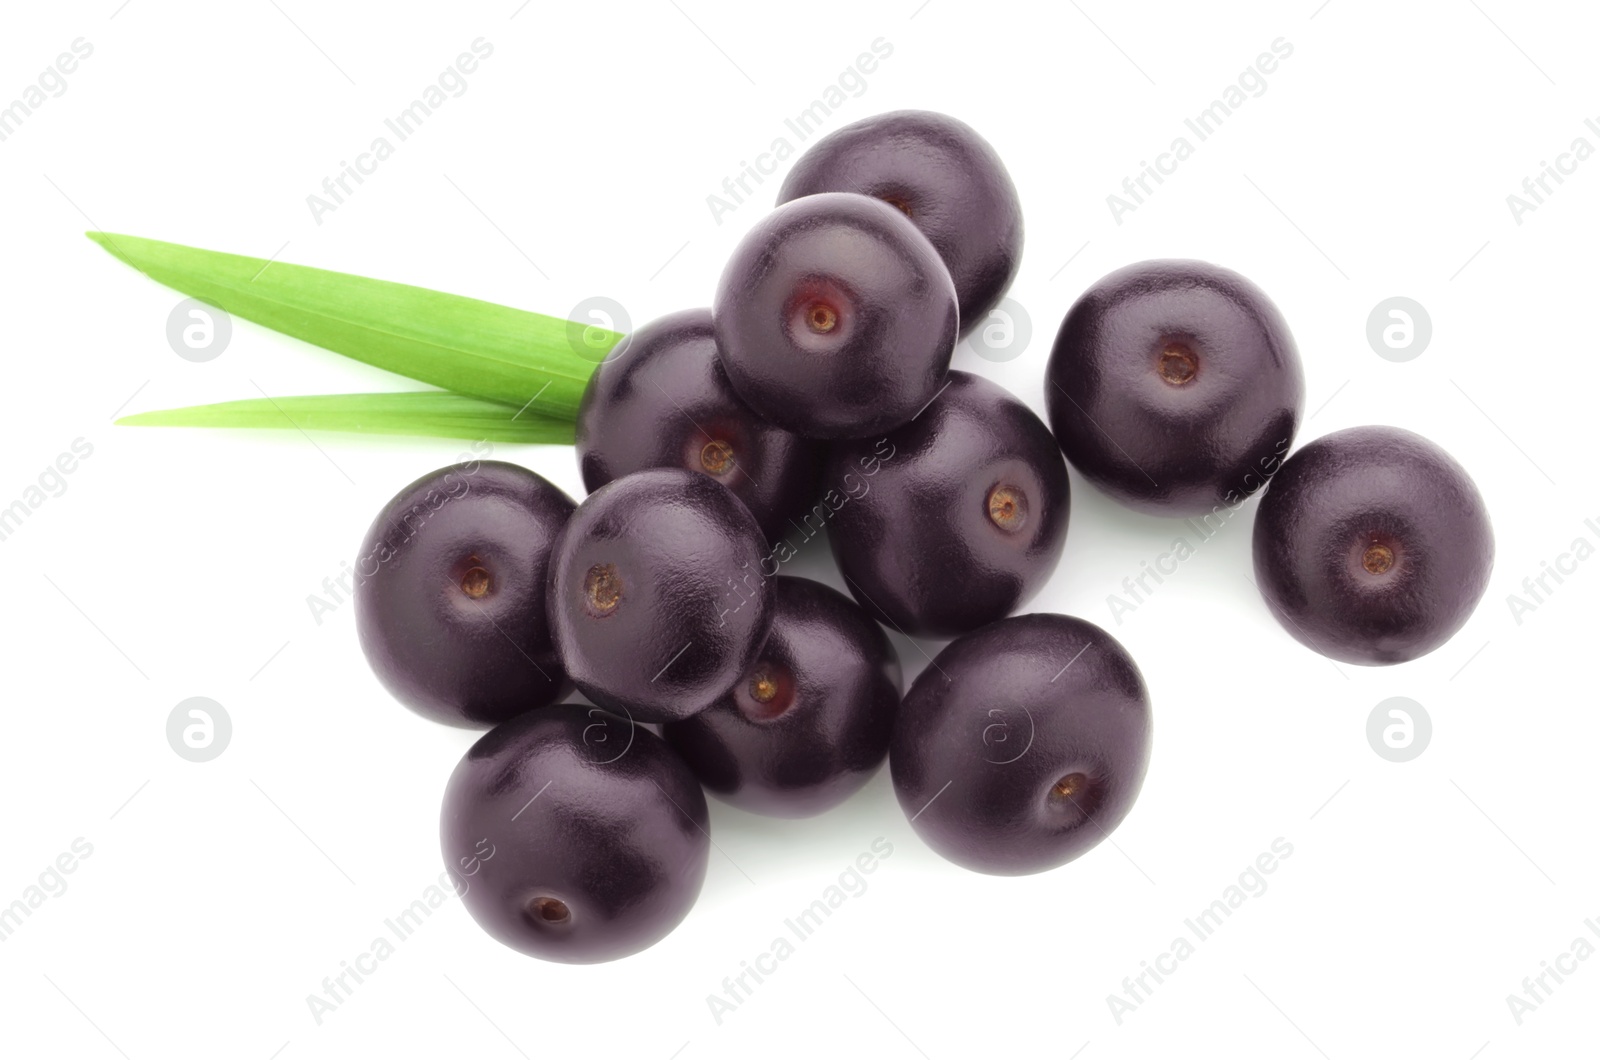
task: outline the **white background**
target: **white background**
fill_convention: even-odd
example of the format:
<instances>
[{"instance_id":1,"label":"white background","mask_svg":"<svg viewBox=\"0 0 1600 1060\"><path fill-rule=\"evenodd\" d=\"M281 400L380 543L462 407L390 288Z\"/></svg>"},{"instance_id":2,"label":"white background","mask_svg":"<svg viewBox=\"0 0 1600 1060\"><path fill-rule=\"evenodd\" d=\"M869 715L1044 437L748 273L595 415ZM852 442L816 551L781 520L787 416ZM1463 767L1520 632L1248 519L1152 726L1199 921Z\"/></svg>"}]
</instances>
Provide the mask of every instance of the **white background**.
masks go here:
<instances>
[{"instance_id":1,"label":"white background","mask_svg":"<svg viewBox=\"0 0 1600 1060\"><path fill-rule=\"evenodd\" d=\"M80 836L94 851L0 948L0 1052L86 1056L977 1056L1540 1057L1594 1055L1600 959L1589 959L1518 1025L1505 1000L1600 920L1594 774L1600 742L1592 668L1600 562L1586 561L1518 624L1506 600L1600 521L1592 450L1599 161L1587 161L1518 225L1505 199L1600 119L1596 12L1581 5L1343 0L1228 4L859 3L421 4L99 2L8 6L0 39L0 101L10 101L79 36L94 53L0 148L6 399L0 506L11 504L80 436L94 451L0 548L6 677L0 906L18 898ZM1262 283L1293 325L1309 382L1300 442L1348 425L1392 422L1434 438L1470 470L1490 505L1499 550L1487 597L1456 639L1423 660L1382 670L1329 664L1278 629L1248 581L1251 505L1118 625L1106 599L1170 545L1174 524L1122 511L1079 481L1061 569L1034 605L1107 626L1139 660L1152 691L1157 740L1144 794L1114 842L1051 874L989 879L941 862L917 840L894 802L886 771L839 811L806 823L770 822L712 804L714 850L702 899L678 931L644 955L598 968L540 964L493 943L452 899L319 1026L306 1003L440 875L436 814L443 781L474 735L425 723L388 700L361 660L348 604L315 621L306 600L351 559L371 517L397 488L463 451L457 442L113 428L112 414L250 396L407 388L405 382L238 320L224 355L203 365L177 358L164 335L177 294L138 276L80 235L96 227L398 280L562 315L587 296L616 298L637 322L707 300L729 248L771 203L779 176L717 224L706 197L771 143L847 66L881 36L894 50L825 128L902 106L950 111L990 138L1016 178L1027 219L1027 251L1012 295L1033 318L1032 345L1002 366L960 350L956 366L989 373L1039 409L1050 338L1073 297L1104 272L1144 257L1200 256ZM480 36L494 56L343 205L316 224L305 200ZM1145 204L1116 223L1105 200L1281 36L1294 54ZM706 1003L879 836L894 850L854 897L719 1026ZM1107 1002L1280 836L1294 851L1251 899L1119 1025ZM1395 294L1417 299L1433 318L1432 344L1407 364L1380 359L1364 337L1369 311ZM166 717L189 696L217 699L233 719L232 743L214 762L191 764L167 745ZM1368 746L1367 715L1391 695L1423 703L1435 731L1421 757L1395 765ZM581 496L570 450L498 447ZM938 647L897 639L910 676ZM799 569L838 585L822 547Z\"/></svg>"}]
</instances>

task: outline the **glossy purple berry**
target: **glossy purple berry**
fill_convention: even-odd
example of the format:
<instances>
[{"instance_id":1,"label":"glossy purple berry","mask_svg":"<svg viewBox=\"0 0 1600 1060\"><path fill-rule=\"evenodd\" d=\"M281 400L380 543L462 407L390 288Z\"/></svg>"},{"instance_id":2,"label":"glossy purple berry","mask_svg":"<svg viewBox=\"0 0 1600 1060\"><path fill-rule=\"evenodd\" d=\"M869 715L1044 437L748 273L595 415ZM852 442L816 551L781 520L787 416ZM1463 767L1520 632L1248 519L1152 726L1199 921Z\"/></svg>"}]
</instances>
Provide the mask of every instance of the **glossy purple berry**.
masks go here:
<instances>
[{"instance_id":1,"label":"glossy purple berry","mask_svg":"<svg viewBox=\"0 0 1600 1060\"><path fill-rule=\"evenodd\" d=\"M591 492L620 476L655 467L680 467L706 474L727 487L750 509L770 542L780 539L789 527L789 519L808 508L817 491L822 459L821 445L774 426L754 414L735 394L718 360L709 309L692 309L666 316L634 331L621 352L601 363L590 379L579 408L576 427L576 449L585 486Z\"/></svg>"},{"instance_id":2,"label":"glossy purple berry","mask_svg":"<svg viewBox=\"0 0 1600 1060\"><path fill-rule=\"evenodd\" d=\"M1330 658L1355 664L1382 665L1413 660L1441 646L1464 625L1485 591L1493 562L1494 538L1483 499L1465 470L1441 448L1417 434L1394 427L1366 426L1341 430L1308 443L1288 459L1263 497L1254 521L1253 554L1258 585L1275 618L1301 643Z\"/></svg>"},{"instance_id":3,"label":"glossy purple berry","mask_svg":"<svg viewBox=\"0 0 1600 1060\"><path fill-rule=\"evenodd\" d=\"M562 698L572 687L553 646L545 609L546 575L553 545L574 509L574 502L556 487L526 468L498 461L475 461L438 469L408 485L383 508L366 535L356 566L355 615L360 643L375 674L396 699L425 718L462 727L486 727Z\"/></svg>"},{"instance_id":4,"label":"glossy purple berry","mask_svg":"<svg viewBox=\"0 0 1600 1060\"><path fill-rule=\"evenodd\" d=\"M900 211L880 200L845 192L809 196L781 206L757 223L736 248L721 277L713 307L715 336L722 364L735 391L756 414L788 430L812 438L848 438L879 434L909 420L939 389L953 353L958 323L957 292L937 251Z\"/></svg>"},{"instance_id":5,"label":"glossy purple berry","mask_svg":"<svg viewBox=\"0 0 1600 1060\"><path fill-rule=\"evenodd\" d=\"M773 625L759 657L730 693L693 717L663 726L662 734L711 793L744 810L779 817L810 817L837 805L867 782L885 759L901 688L901 667L886 634L854 602L827 586L804 578L777 577Z\"/></svg>"},{"instance_id":6,"label":"glossy purple berry","mask_svg":"<svg viewBox=\"0 0 1600 1060\"><path fill-rule=\"evenodd\" d=\"M488 732L465 754L448 781L439 826L443 854L467 911L487 933L506 945L533 957L567 963L595 963L629 956L658 942L681 922L697 899L706 873L710 843L708 809L701 788L682 761L653 732L597 708L565 703L525 714Z\"/></svg>"},{"instance_id":7,"label":"glossy purple berry","mask_svg":"<svg viewBox=\"0 0 1600 1060\"><path fill-rule=\"evenodd\" d=\"M962 334L972 331L999 302L1018 271L1023 245L1023 219L1016 189L995 150L969 126L949 116L928 111L902 110L862 119L824 137L803 154L788 174L778 198L780 204L805 196L827 192L855 192L881 199L900 209L936 248L951 274L958 296Z\"/></svg>"},{"instance_id":8,"label":"glossy purple berry","mask_svg":"<svg viewBox=\"0 0 1600 1060\"><path fill-rule=\"evenodd\" d=\"M1233 271L1200 261L1162 260L1134 264L1103 277L1071 306L1057 337L1046 372L1046 396L1051 425L1068 461L1091 482L1123 504L1152 514L1195 516L1236 506L1264 485L1288 453L1304 405L1304 381L1296 346L1281 313L1257 286Z\"/></svg>"},{"instance_id":9,"label":"glossy purple berry","mask_svg":"<svg viewBox=\"0 0 1600 1060\"><path fill-rule=\"evenodd\" d=\"M1064 546L1070 506L1070 487L1065 463L1048 429L1029 408L999 385L965 372L950 371L947 386L920 416L880 440L835 444L824 481L838 483L840 501L828 525L832 550L851 592L870 615L909 635L945 637L967 632L1013 613L1043 585L1055 568Z\"/></svg>"},{"instance_id":10,"label":"glossy purple berry","mask_svg":"<svg viewBox=\"0 0 1600 1060\"><path fill-rule=\"evenodd\" d=\"M758 524L734 494L707 475L678 468L638 471L601 487L576 509L551 558L548 606L553 635L568 673L591 701L642 722L664 722L691 716L731 690L755 659L771 625L772 581L760 574L767 549Z\"/></svg>"},{"instance_id":11,"label":"glossy purple berry","mask_svg":"<svg viewBox=\"0 0 1600 1060\"><path fill-rule=\"evenodd\" d=\"M890 752L891 773L898 801L919 835L940 855L971 870L998 875L1022 875L1057 867L1089 851L1114 830L1132 808L1143 782L1151 746L1151 713L1146 687L1134 661L1114 638L1089 622L1054 614L1031 614L1002 620L950 643L916 679L900 707Z\"/></svg>"}]
</instances>

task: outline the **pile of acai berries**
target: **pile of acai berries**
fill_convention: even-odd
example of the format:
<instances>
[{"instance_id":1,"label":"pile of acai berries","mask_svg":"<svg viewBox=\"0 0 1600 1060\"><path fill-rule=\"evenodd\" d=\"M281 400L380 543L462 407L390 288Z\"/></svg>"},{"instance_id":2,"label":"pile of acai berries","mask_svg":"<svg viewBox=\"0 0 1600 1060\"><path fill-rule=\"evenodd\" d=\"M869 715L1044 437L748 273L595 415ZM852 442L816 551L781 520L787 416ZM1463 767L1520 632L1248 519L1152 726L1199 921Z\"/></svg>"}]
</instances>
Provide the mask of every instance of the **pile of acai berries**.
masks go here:
<instances>
[{"instance_id":1,"label":"pile of acai berries","mask_svg":"<svg viewBox=\"0 0 1600 1060\"><path fill-rule=\"evenodd\" d=\"M588 497L579 505L542 477L512 463L481 461L445 467L409 485L380 512L364 544L357 626L371 668L401 703L438 722L488 729L449 778L440 824L447 867L471 878L462 900L482 927L506 945L547 960L588 963L626 956L658 942L684 918L701 889L711 844L705 790L745 811L777 817L815 816L857 792L888 758L895 794L915 830L939 855L981 873L1024 874L1055 868L1089 850L1122 822L1140 790L1152 744L1149 698L1138 666L1107 632L1074 616L1017 613L1053 573L1070 516L1067 462L1109 496L1153 516L1192 517L1234 508L1270 481L1254 523L1255 582L1289 634L1338 661L1386 665L1431 652L1462 626L1485 588L1494 545L1481 498L1460 465L1428 440L1389 426L1341 430L1289 453L1305 401L1299 354L1282 316L1259 288L1233 271L1197 261L1144 261L1105 276L1069 308L1045 372L1050 426L999 384L949 367L956 344L997 306L1019 267L1024 230L1015 188L993 149L968 126L939 114L899 111L862 121L820 140L788 174L775 209L736 246L709 309L687 310L640 327L594 371L579 413L576 448ZM848 593L781 572L788 559L823 527ZM952 638L903 693L901 664L884 627L912 638Z\"/></svg>"}]
</instances>

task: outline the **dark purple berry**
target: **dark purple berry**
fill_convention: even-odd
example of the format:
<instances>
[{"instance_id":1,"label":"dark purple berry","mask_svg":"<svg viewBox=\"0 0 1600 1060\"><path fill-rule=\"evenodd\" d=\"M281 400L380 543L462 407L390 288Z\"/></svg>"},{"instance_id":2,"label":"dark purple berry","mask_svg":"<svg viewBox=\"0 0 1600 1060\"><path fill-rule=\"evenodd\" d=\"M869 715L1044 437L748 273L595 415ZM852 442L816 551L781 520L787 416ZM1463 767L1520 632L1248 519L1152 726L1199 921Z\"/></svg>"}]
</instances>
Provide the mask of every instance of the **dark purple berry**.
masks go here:
<instances>
[{"instance_id":1,"label":"dark purple berry","mask_svg":"<svg viewBox=\"0 0 1600 1060\"><path fill-rule=\"evenodd\" d=\"M720 359L736 392L758 415L793 432L812 438L845 438L879 434L910 419L939 390L953 353L959 316L954 285L936 250L900 211L879 200L856 194L834 193L811 196L783 205L757 223L735 250L722 275L712 309Z\"/></svg>"},{"instance_id":2,"label":"dark purple berry","mask_svg":"<svg viewBox=\"0 0 1600 1060\"><path fill-rule=\"evenodd\" d=\"M749 668L767 635L772 612L772 586L759 570L766 548L759 526L736 496L707 475L677 468L640 471L602 486L576 509L551 559L548 605L552 630L564 665L580 690L594 702L643 722L664 722L691 716L728 692Z\"/></svg>"},{"instance_id":3,"label":"dark purple berry","mask_svg":"<svg viewBox=\"0 0 1600 1060\"><path fill-rule=\"evenodd\" d=\"M1017 273L1023 246L1023 220L1016 190L996 151L969 126L949 116L926 111L904 110L868 117L825 136L803 154L787 177L779 195L779 204L822 192L855 192L881 199L900 209L937 249L952 277L958 296L962 334L971 331L997 305Z\"/></svg>"},{"instance_id":4,"label":"dark purple berry","mask_svg":"<svg viewBox=\"0 0 1600 1060\"><path fill-rule=\"evenodd\" d=\"M1057 867L1087 852L1113 831L1133 806L1145 774L1152 742L1148 693L1137 665L1114 638L1089 622L1054 614L1031 614L1002 620L950 643L915 680L897 715L890 755L891 774L898 800L918 834L941 856L972 870L999 875L1022 875Z\"/></svg>"},{"instance_id":5,"label":"dark purple berry","mask_svg":"<svg viewBox=\"0 0 1600 1060\"><path fill-rule=\"evenodd\" d=\"M1044 584L1060 559L1068 524L1070 491L1067 469L1048 429L1029 408L999 385L961 371L950 371L947 386L923 413L882 440L835 444L826 481L859 484L829 523L831 547L849 588L870 615L909 635L954 636L1010 615Z\"/></svg>"},{"instance_id":6,"label":"dark purple berry","mask_svg":"<svg viewBox=\"0 0 1600 1060\"><path fill-rule=\"evenodd\" d=\"M486 733L464 756L448 781L441 816L441 849L467 911L487 933L511 948L538 958L567 963L597 963L643 951L670 933L688 913L701 889L709 853L708 809L701 787L680 759L656 735L624 718L578 704L562 704L527 713Z\"/></svg>"},{"instance_id":7,"label":"dark purple berry","mask_svg":"<svg viewBox=\"0 0 1600 1060\"><path fill-rule=\"evenodd\" d=\"M816 494L822 457L820 446L760 419L736 396L717 358L710 309L693 309L669 315L635 330L621 352L603 362L592 376L580 405L576 427L576 447L585 486L590 492L625 474L656 467L680 467L706 474L732 490L756 518L770 542L781 538L791 517L807 509Z\"/></svg>"},{"instance_id":8,"label":"dark purple berry","mask_svg":"<svg viewBox=\"0 0 1600 1060\"><path fill-rule=\"evenodd\" d=\"M562 698L572 687L552 644L545 608L546 575L552 547L575 507L571 498L532 471L506 462L476 461L442 468L418 479L395 496L376 517L360 549L354 595L357 630L366 657L381 682L403 705L432 720L463 727L486 727Z\"/></svg>"},{"instance_id":9,"label":"dark purple berry","mask_svg":"<svg viewBox=\"0 0 1600 1060\"><path fill-rule=\"evenodd\" d=\"M1127 506L1155 514L1191 516L1236 506L1264 485L1288 453L1304 403L1304 382L1296 345L1279 311L1258 287L1231 270L1199 261L1165 260L1132 264L1101 279L1072 305L1059 331L1047 369L1046 395L1051 425L1069 462L1094 484Z\"/></svg>"},{"instance_id":10,"label":"dark purple berry","mask_svg":"<svg viewBox=\"0 0 1600 1060\"><path fill-rule=\"evenodd\" d=\"M691 718L663 726L663 736L713 794L747 811L781 817L809 817L835 806L866 783L885 759L901 688L901 667L884 631L845 596L813 580L779 576L771 631L756 662L729 694Z\"/></svg>"},{"instance_id":11,"label":"dark purple berry","mask_svg":"<svg viewBox=\"0 0 1600 1060\"><path fill-rule=\"evenodd\" d=\"M1443 644L1463 626L1484 592L1493 563L1493 535L1483 499L1463 468L1437 445L1413 433L1393 427L1365 426L1335 432L1305 445L1286 461L1260 503L1253 531L1254 564L1260 590L1273 614L1292 636L1315 651L1340 661L1369 665L1393 664L1422 656Z\"/></svg>"}]
</instances>

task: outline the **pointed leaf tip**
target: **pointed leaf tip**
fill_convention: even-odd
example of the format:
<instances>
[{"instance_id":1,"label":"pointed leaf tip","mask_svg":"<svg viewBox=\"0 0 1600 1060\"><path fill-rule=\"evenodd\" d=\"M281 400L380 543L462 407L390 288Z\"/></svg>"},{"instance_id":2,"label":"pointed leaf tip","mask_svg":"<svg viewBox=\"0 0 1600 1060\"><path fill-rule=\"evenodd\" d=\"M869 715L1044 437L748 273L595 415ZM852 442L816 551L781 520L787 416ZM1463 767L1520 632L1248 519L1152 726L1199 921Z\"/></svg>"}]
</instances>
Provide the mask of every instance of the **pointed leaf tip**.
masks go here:
<instances>
[{"instance_id":1,"label":"pointed leaf tip","mask_svg":"<svg viewBox=\"0 0 1600 1060\"><path fill-rule=\"evenodd\" d=\"M572 422L585 386L598 361L621 337L563 319L432 290L264 259L221 253L137 237L96 231L87 234L102 248L147 276L200 301L367 364L444 389L522 408L536 398L543 415ZM591 345L596 335L608 340L603 346Z\"/></svg>"},{"instance_id":2,"label":"pointed leaf tip","mask_svg":"<svg viewBox=\"0 0 1600 1060\"><path fill-rule=\"evenodd\" d=\"M215 404L142 412L118 418L117 426L292 429L457 438L532 444L573 445L575 430L570 419L547 417L534 411L445 391L424 391L369 394L314 395L242 400Z\"/></svg>"}]
</instances>

